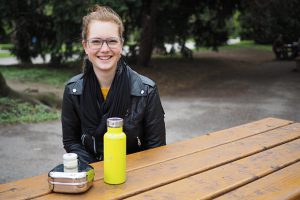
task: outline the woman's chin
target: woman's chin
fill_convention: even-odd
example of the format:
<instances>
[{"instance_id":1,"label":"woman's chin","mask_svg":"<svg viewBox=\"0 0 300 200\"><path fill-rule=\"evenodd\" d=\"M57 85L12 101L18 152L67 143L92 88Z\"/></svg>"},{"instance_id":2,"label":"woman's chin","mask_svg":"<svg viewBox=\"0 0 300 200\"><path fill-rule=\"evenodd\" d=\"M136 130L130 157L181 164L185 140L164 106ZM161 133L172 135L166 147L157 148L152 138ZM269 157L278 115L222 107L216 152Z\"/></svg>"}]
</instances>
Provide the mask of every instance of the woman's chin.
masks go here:
<instances>
[{"instance_id":1,"label":"woman's chin","mask_svg":"<svg viewBox=\"0 0 300 200\"><path fill-rule=\"evenodd\" d=\"M116 65L115 63L111 62L98 62L96 66L97 69L101 71L110 71L114 69Z\"/></svg>"}]
</instances>

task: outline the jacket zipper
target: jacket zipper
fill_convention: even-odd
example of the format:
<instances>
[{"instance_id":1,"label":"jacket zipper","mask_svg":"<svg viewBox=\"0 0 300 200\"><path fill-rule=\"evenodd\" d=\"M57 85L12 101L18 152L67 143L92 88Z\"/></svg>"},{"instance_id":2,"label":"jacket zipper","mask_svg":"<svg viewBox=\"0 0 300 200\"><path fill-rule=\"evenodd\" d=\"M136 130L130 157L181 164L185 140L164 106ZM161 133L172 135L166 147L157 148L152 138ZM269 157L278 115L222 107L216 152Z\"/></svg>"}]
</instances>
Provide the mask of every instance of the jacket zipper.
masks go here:
<instances>
[{"instance_id":1,"label":"jacket zipper","mask_svg":"<svg viewBox=\"0 0 300 200\"><path fill-rule=\"evenodd\" d=\"M84 134L83 133L81 137L82 145L84 145L84 143L86 135Z\"/></svg>"},{"instance_id":2,"label":"jacket zipper","mask_svg":"<svg viewBox=\"0 0 300 200\"><path fill-rule=\"evenodd\" d=\"M94 153L97 154L96 147L95 138L96 137L92 136L93 142L94 146L93 144L94 148Z\"/></svg>"},{"instance_id":3,"label":"jacket zipper","mask_svg":"<svg viewBox=\"0 0 300 200\"><path fill-rule=\"evenodd\" d=\"M138 136L137 137L138 146L141 147L141 142Z\"/></svg>"}]
</instances>

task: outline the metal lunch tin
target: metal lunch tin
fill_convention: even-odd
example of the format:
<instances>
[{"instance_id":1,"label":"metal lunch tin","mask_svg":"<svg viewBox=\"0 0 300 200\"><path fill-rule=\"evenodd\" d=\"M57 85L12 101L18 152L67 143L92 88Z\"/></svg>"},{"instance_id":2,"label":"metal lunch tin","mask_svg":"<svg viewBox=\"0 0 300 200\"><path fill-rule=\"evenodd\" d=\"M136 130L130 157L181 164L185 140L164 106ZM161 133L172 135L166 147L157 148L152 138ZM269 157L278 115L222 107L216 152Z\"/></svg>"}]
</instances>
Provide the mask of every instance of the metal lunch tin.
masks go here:
<instances>
[{"instance_id":1,"label":"metal lunch tin","mask_svg":"<svg viewBox=\"0 0 300 200\"><path fill-rule=\"evenodd\" d=\"M78 172L73 173L71 172L64 172L64 166L65 165L61 164L57 166L48 173L48 181L50 190L54 192L63 193L81 193L86 191L92 186L94 178L94 168L87 164L78 162Z\"/></svg>"}]
</instances>

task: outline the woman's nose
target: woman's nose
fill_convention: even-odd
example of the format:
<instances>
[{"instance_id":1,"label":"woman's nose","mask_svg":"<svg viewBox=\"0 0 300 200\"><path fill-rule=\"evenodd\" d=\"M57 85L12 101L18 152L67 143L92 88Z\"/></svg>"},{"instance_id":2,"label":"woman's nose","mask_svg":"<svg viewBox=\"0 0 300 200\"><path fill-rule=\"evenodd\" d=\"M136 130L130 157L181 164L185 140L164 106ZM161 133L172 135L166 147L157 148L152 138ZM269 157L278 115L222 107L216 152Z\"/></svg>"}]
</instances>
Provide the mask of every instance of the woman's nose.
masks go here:
<instances>
[{"instance_id":1,"label":"woman's nose","mask_svg":"<svg viewBox=\"0 0 300 200\"><path fill-rule=\"evenodd\" d=\"M109 51L110 49L106 41L103 41L103 43L100 49L102 51Z\"/></svg>"}]
</instances>

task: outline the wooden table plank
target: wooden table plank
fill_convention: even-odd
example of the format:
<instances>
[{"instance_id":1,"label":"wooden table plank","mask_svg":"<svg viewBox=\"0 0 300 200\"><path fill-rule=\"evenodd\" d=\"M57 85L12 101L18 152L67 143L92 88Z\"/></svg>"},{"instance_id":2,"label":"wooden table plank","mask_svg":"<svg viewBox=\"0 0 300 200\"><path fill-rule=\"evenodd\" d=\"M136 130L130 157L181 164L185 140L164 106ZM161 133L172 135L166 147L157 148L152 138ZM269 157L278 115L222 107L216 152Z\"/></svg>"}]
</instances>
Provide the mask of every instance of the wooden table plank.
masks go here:
<instances>
[{"instance_id":1,"label":"wooden table plank","mask_svg":"<svg viewBox=\"0 0 300 200\"><path fill-rule=\"evenodd\" d=\"M270 131L230 143L205 150L167 161L135 170L133 170L128 173L127 180L124 184L114 186L105 184L102 180L94 182L94 187L88 192L82 195L77 195L49 194L38 199L76 199L87 198L91 199L100 198L106 199L121 198L127 197L159 187L166 184L191 176L233 161L268 149L281 144L300 138L300 124L298 123Z\"/></svg>"},{"instance_id":2,"label":"wooden table plank","mask_svg":"<svg viewBox=\"0 0 300 200\"><path fill-rule=\"evenodd\" d=\"M218 146L227 143L238 140L281 127L294 123L291 121L274 118L267 118L257 121L242 125L228 129L212 133L202 136L187 140L150 150L132 154L127 156L127 171L129 171L160 163L169 160L189 154ZM47 180L47 175L43 175L34 177L31 178L0 185L0 199L11 199L9 198L18 199L31 198L45 194L49 192ZM93 163L94 168L95 166L95 180L102 180L103 176L103 162ZM49 170L54 167L55 166L49 166Z\"/></svg>"},{"instance_id":3,"label":"wooden table plank","mask_svg":"<svg viewBox=\"0 0 300 200\"><path fill-rule=\"evenodd\" d=\"M168 199L178 199L182 200L197 199L211 199L248 183L254 181L253 183L256 184L255 180L259 178L292 164L300 160L300 139L293 141L245 158L219 167L187 178L140 194L127 199L133 200L140 199L153 199L157 200ZM227 199L246 199L241 195L241 198L234 198L236 195L232 195ZM240 193L238 191L234 194L240 194L244 194L244 190ZM257 198L249 198L253 200ZM264 198L267 199L274 199L272 198Z\"/></svg>"},{"instance_id":4,"label":"wooden table plank","mask_svg":"<svg viewBox=\"0 0 300 200\"><path fill-rule=\"evenodd\" d=\"M156 150L150 149L150 150L128 155L128 160L127 167L128 171L140 168L159 163L176 158L207 149L211 148L228 143L258 134L275 129L286 126L295 122L286 120L274 118L267 118L254 122L249 123L235 127L215 132L200 136L194 138L171 144L154 149ZM95 180L99 180L103 178L103 162L99 162L94 164L96 177L95 176Z\"/></svg>"},{"instance_id":5,"label":"wooden table plank","mask_svg":"<svg viewBox=\"0 0 300 200\"><path fill-rule=\"evenodd\" d=\"M300 200L300 162L299 162L287 167L256 181L238 189L224 195L216 199L222 200L229 199L231 200L234 199L253 200L251 199L262 200L268 199L277 200Z\"/></svg>"},{"instance_id":6,"label":"wooden table plank","mask_svg":"<svg viewBox=\"0 0 300 200\"><path fill-rule=\"evenodd\" d=\"M44 195L50 193L49 188L48 181L47 183L48 175L46 174L42 174L44 175L37 176L30 178L12 182L5 184L1 184L0 187L0 199L2 200L11 199L15 200L22 199L30 199L30 198Z\"/></svg>"}]
</instances>

